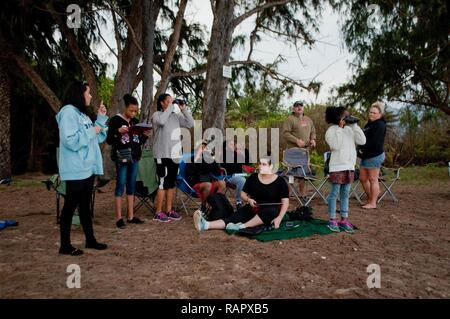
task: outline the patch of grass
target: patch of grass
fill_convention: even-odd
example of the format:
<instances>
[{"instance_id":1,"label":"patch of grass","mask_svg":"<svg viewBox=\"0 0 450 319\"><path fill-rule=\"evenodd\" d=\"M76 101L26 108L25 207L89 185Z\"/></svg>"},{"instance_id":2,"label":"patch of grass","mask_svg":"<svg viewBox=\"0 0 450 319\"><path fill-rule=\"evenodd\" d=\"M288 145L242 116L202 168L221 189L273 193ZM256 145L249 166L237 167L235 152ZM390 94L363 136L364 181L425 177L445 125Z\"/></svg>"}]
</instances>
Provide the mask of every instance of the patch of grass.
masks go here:
<instances>
[{"instance_id":1,"label":"patch of grass","mask_svg":"<svg viewBox=\"0 0 450 319\"><path fill-rule=\"evenodd\" d=\"M36 187L40 187L45 188L45 186L41 181L34 179L21 179L13 178L11 183L10 186L18 187L19 188Z\"/></svg>"},{"instance_id":2,"label":"patch of grass","mask_svg":"<svg viewBox=\"0 0 450 319\"><path fill-rule=\"evenodd\" d=\"M403 168L400 172L401 182L407 184L419 185L430 184L434 182L450 182L450 178L449 174L448 167L444 167L433 164L429 164L425 166L414 166Z\"/></svg>"}]
</instances>

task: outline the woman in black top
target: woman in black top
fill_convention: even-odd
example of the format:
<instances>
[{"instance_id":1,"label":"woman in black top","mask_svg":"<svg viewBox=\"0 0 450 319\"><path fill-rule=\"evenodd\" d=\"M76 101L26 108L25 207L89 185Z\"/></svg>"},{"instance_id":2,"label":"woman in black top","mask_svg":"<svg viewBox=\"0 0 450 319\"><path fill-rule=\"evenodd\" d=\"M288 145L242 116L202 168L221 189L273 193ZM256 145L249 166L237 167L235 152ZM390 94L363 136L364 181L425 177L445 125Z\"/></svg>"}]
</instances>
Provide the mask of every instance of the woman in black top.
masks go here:
<instances>
[{"instance_id":1,"label":"woman in black top","mask_svg":"<svg viewBox=\"0 0 450 319\"><path fill-rule=\"evenodd\" d=\"M384 142L386 131L386 122L383 117L384 109L384 104L381 102L377 102L372 104L369 110L369 120L363 130L366 137L366 144L360 147L358 151L358 155L361 159L360 170L360 180L369 201L361 207L365 209L375 209L377 204L377 199L380 191L378 178L381 166L385 158L384 147Z\"/></svg>"},{"instance_id":2,"label":"woman in black top","mask_svg":"<svg viewBox=\"0 0 450 319\"><path fill-rule=\"evenodd\" d=\"M199 210L194 213L194 224L197 230L202 231L212 229L225 229L238 231L238 229L255 227L263 224L267 226L273 224L274 228L279 228L281 222L289 206L289 190L285 180L272 172L273 166L270 158L261 158L260 163L260 170L258 174L251 175L246 181L241 196L243 201L247 202L247 205L239 209L237 212L226 218L210 222L206 221Z\"/></svg>"},{"instance_id":3,"label":"woman in black top","mask_svg":"<svg viewBox=\"0 0 450 319\"><path fill-rule=\"evenodd\" d=\"M123 112L112 117L109 121L108 128L107 143L112 145L111 157L116 163L116 173L115 203L116 225L119 228L124 228L125 224L122 218L121 208L122 204L122 198L126 185L127 199L127 223L141 224L143 222L138 218L134 216L134 197L136 180L138 172L138 163L142 154L141 147L146 141L151 131L146 131L143 133L129 129L139 121L135 118L138 110L138 101L128 93L124 97L125 107ZM131 152L131 161L126 161L122 162L118 156L118 152L126 153L127 151Z\"/></svg>"}]
</instances>

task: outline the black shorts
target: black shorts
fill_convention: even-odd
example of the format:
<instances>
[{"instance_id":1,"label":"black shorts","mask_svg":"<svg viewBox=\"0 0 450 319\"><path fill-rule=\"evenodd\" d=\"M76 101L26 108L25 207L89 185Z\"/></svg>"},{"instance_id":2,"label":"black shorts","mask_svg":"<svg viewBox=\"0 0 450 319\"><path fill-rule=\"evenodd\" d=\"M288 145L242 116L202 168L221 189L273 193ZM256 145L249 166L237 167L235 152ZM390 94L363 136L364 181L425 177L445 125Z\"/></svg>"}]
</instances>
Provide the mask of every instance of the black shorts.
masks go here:
<instances>
[{"instance_id":1,"label":"black shorts","mask_svg":"<svg viewBox=\"0 0 450 319\"><path fill-rule=\"evenodd\" d=\"M175 188L176 179L177 177L179 164L174 162L171 158L163 158L161 159L155 159L156 165L157 174L160 179L159 188L165 190Z\"/></svg>"},{"instance_id":2,"label":"black shorts","mask_svg":"<svg viewBox=\"0 0 450 319\"><path fill-rule=\"evenodd\" d=\"M272 221L279 215L280 209L280 205L274 206L263 206L259 208L257 213L254 212L249 204L247 204L239 209L228 217L223 219L223 220L226 225L229 223L238 223L240 222L245 223L250 220L257 214L266 226L271 225Z\"/></svg>"}]
</instances>

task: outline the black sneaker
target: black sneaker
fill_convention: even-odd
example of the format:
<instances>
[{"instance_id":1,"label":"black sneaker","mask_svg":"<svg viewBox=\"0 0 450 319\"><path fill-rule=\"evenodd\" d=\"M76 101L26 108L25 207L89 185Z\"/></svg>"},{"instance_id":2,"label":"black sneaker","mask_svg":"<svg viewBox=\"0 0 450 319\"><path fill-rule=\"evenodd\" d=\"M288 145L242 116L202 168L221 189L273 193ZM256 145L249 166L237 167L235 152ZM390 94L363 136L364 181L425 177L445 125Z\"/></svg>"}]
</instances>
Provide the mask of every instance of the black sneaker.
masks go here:
<instances>
[{"instance_id":1,"label":"black sneaker","mask_svg":"<svg viewBox=\"0 0 450 319\"><path fill-rule=\"evenodd\" d=\"M242 202L238 202L237 204L236 202L236 210L238 210L243 207L243 206Z\"/></svg>"},{"instance_id":2,"label":"black sneaker","mask_svg":"<svg viewBox=\"0 0 450 319\"><path fill-rule=\"evenodd\" d=\"M121 219L117 221L116 224L117 228L123 229L127 226L126 225L123 220L124 219Z\"/></svg>"},{"instance_id":3,"label":"black sneaker","mask_svg":"<svg viewBox=\"0 0 450 319\"><path fill-rule=\"evenodd\" d=\"M140 224L144 223L143 221L136 217L134 217L130 220L127 219L127 223Z\"/></svg>"},{"instance_id":4,"label":"black sneaker","mask_svg":"<svg viewBox=\"0 0 450 319\"><path fill-rule=\"evenodd\" d=\"M87 243L86 244L85 248L89 248L99 250L105 250L107 247L107 245L102 243L100 243L96 241L97 242Z\"/></svg>"},{"instance_id":5,"label":"black sneaker","mask_svg":"<svg viewBox=\"0 0 450 319\"><path fill-rule=\"evenodd\" d=\"M61 247L59 250L59 254L65 255L78 256L83 254L83 251L72 246L65 248Z\"/></svg>"}]
</instances>

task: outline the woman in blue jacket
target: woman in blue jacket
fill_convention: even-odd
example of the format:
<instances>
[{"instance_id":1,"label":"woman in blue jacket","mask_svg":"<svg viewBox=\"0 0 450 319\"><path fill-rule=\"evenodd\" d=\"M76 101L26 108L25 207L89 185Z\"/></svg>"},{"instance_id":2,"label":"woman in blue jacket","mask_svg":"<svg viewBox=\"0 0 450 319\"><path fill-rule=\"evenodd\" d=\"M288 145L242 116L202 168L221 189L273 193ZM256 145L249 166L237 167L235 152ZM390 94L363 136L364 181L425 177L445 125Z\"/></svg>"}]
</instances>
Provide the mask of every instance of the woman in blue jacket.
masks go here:
<instances>
[{"instance_id":1,"label":"woman in blue jacket","mask_svg":"<svg viewBox=\"0 0 450 319\"><path fill-rule=\"evenodd\" d=\"M94 236L90 207L95 175L103 175L102 157L99 144L106 139L107 131L106 120L107 122L106 109L102 102L98 110L97 119L94 124L87 114L87 108L90 104L92 98L89 87L86 83L77 81L69 85L65 93L62 107L56 116L59 129L59 173L61 180L66 182L66 194L63 208L61 213L60 224L61 245L59 253L76 256L81 255L83 251L72 246L70 238L72 219L75 210L78 206L79 217L86 239L85 247L100 250L106 249L108 245L97 242Z\"/></svg>"}]
</instances>

